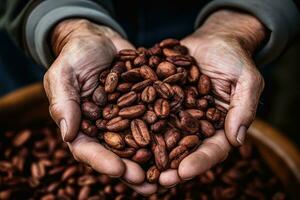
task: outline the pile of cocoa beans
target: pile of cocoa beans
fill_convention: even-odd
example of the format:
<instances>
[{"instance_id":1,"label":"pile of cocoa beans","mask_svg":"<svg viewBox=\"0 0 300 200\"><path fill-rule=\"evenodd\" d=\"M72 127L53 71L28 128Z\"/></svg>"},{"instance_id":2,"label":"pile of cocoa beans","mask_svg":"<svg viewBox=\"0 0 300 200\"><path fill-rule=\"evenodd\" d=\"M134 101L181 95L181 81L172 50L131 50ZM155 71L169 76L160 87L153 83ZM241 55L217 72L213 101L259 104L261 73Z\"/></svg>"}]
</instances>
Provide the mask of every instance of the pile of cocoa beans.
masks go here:
<instances>
[{"instance_id":1,"label":"pile of cocoa beans","mask_svg":"<svg viewBox=\"0 0 300 200\"><path fill-rule=\"evenodd\" d=\"M247 200L256 199L264 199L281 200L288 199L283 186L272 172L267 166L256 150L252 145L246 144L238 149L234 149L226 161L216 166L212 169L194 179L178 185L170 189L160 190L160 194L154 194L149 197L143 197L130 189L123 183L118 180L96 172L89 167L74 160L68 149L67 145L60 138L60 133L55 129L55 125L39 124L45 127L27 129L16 131L0 132L0 200L34 200L38 199L45 200L70 200L74 199L85 200L168 200L176 199L189 200L205 200L212 199L216 200L225 199L243 199Z\"/></svg>"},{"instance_id":2,"label":"pile of cocoa beans","mask_svg":"<svg viewBox=\"0 0 300 200\"><path fill-rule=\"evenodd\" d=\"M213 135L216 129L222 129L226 115L226 109L216 104L212 92L212 84L209 77L201 73L196 61L188 53L188 49L175 39L166 39L148 49L141 47L136 50L128 49L121 50L116 56L110 68L99 73L99 85L90 96L83 98L81 106L82 114L81 131L90 136L99 138L100 143L121 157L130 159L140 164L147 172L147 181L151 183L157 182L160 172L170 168L176 169L182 160L199 146L202 140Z\"/></svg>"}]
</instances>

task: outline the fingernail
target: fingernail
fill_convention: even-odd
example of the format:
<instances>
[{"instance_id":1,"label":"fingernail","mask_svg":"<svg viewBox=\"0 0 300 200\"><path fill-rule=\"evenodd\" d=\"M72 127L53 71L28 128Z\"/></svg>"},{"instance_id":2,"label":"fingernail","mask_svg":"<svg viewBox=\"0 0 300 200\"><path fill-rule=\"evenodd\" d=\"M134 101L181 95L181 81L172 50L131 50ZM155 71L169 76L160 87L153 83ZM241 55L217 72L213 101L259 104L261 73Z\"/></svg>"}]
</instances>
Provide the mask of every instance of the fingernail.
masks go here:
<instances>
[{"instance_id":1,"label":"fingernail","mask_svg":"<svg viewBox=\"0 0 300 200\"><path fill-rule=\"evenodd\" d=\"M237 136L237 142L241 145L245 144L244 143L244 142L246 135L247 128L245 126L241 126L238 131Z\"/></svg>"},{"instance_id":2,"label":"fingernail","mask_svg":"<svg viewBox=\"0 0 300 200\"><path fill-rule=\"evenodd\" d=\"M60 122L60 130L62 134L62 138L64 142L65 141L65 137L67 132L67 125L65 119L62 119Z\"/></svg>"}]
</instances>

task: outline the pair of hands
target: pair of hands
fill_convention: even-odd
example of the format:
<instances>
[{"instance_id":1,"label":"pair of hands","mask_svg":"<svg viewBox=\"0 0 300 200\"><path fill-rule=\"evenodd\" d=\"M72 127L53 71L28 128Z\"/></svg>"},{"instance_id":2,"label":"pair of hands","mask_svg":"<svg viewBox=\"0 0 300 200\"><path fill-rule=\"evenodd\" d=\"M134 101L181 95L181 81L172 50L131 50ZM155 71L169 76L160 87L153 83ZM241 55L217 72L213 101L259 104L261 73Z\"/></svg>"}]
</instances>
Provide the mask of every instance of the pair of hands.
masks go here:
<instances>
[{"instance_id":1,"label":"pair of hands","mask_svg":"<svg viewBox=\"0 0 300 200\"><path fill-rule=\"evenodd\" d=\"M225 130L219 130L213 137L206 139L198 149L183 160L177 170L170 169L160 174L159 185L163 187L171 187L202 173L226 158L232 146L238 146L243 144L246 134L246 130L254 119L259 98L264 86L263 78L255 67L252 57L254 51L265 38L265 31L263 25L255 18L250 15L233 11L222 10L213 13L199 29L191 35L180 41L188 48L191 55L195 57L200 67L201 72L211 77L214 93L219 104L228 109L228 113L225 122ZM145 182L145 172L135 163L127 159L122 159L99 144L97 139L91 138L78 131L81 118L80 103L80 98L91 94L98 84L98 74L104 69L109 67L116 53L122 49L135 48L131 44L109 28L95 24L86 20L70 19L60 23L54 28L51 39L52 46L57 58L44 76L44 85L50 104L50 114L60 128L63 140L67 143L75 159L89 165L98 172L114 177L118 177L139 193L149 195L160 190L157 184L150 184Z\"/></svg>"}]
</instances>

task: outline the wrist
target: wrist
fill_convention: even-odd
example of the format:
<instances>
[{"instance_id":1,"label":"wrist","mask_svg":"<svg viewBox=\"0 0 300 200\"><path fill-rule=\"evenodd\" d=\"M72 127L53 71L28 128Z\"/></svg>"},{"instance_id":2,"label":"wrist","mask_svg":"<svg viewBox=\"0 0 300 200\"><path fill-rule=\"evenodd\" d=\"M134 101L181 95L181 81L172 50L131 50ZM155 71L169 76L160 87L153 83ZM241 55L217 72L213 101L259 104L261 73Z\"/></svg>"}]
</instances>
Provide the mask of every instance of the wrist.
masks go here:
<instances>
[{"instance_id":1,"label":"wrist","mask_svg":"<svg viewBox=\"0 0 300 200\"><path fill-rule=\"evenodd\" d=\"M51 44L53 52L57 55L59 54L65 45L66 44L70 41L77 38L82 37L91 37L89 38L98 37L105 37L113 41L122 39L122 37L116 32L112 29L106 26L99 25L84 19L69 19L61 22L56 25L53 30L51 34Z\"/></svg>"},{"instance_id":2,"label":"wrist","mask_svg":"<svg viewBox=\"0 0 300 200\"><path fill-rule=\"evenodd\" d=\"M264 26L259 20L250 14L237 11L229 10L220 10L213 13L209 16L205 22L195 33L197 36L204 37L219 37L231 39L236 41L246 50L252 53L258 48L259 48L264 41L267 37L268 33L267 29Z\"/></svg>"}]
</instances>

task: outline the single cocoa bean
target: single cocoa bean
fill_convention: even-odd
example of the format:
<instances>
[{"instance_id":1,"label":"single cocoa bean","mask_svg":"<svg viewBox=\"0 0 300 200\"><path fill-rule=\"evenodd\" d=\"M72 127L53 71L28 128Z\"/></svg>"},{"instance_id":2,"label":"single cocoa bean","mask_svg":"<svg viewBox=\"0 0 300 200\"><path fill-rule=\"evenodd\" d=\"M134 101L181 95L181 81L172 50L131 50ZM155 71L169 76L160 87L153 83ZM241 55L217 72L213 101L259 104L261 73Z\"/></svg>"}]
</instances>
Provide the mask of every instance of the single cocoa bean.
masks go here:
<instances>
[{"instance_id":1,"label":"single cocoa bean","mask_svg":"<svg viewBox=\"0 0 300 200\"><path fill-rule=\"evenodd\" d=\"M193 63L190 57L183 55L178 55L174 56L171 56L166 58L167 61L172 63L177 66L182 66L184 67L189 66Z\"/></svg>"},{"instance_id":2,"label":"single cocoa bean","mask_svg":"<svg viewBox=\"0 0 300 200\"><path fill-rule=\"evenodd\" d=\"M211 137L213 134L214 136L215 130L214 126L208 121L206 120L201 120L199 121L200 127L200 131L203 135L207 137Z\"/></svg>"},{"instance_id":3,"label":"single cocoa bean","mask_svg":"<svg viewBox=\"0 0 300 200\"><path fill-rule=\"evenodd\" d=\"M163 98L168 99L172 97L173 97L174 93L174 92L171 86L167 83L161 82L162 81L158 81L154 82L153 86L159 95Z\"/></svg>"},{"instance_id":4,"label":"single cocoa bean","mask_svg":"<svg viewBox=\"0 0 300 200\"><path fill-rule=\"evenodd\" d=\"M94 103L99 106L105 106L107 103L107 95L104 89L104 86L103 88L100 84L95 90L93 93L93 94L92 98Z\"/></svg>"},{"instance_id":5,"label":"single cocoa bean","mask_svg":"<svg viewBox=\"0 0 300 200\"><path fill-rule=\"evenodd\" d=\"M169 62L165 61L162 62L157 66L156 73L157 74L159 78L163 79L175 74L177 71L176 66L173 64Z\"/></svg>"},{"instance_id":6,"label":"single cocoa bean","mask_svg":"<svg viewBox=\"0 0 300 200\"><path fill-rule=\"evenodd\" d=\"M95 104L93 102L87 101L88 102L83 102L81 106L81 110L83 115L86 117L91 120L95 120L101 117L101 111L99 107Z\"/></svg>"},{"instance_id":7,"label":"single cocoa bean","mask_svg":"<svg viewBox=\"0 0 300 200\"><path fill-rule=\"evenodd\" d=\"M176 147L170 152L169 157L170 163L170 167L173 169L177 169L180 163L189 153L189 152L186 146L184 146L180 145Z\"/></svg>"},{"instance_id":8,"label":"single cocoa bean","mask_svg":"<svg viewBox=\"0 0 300 200\"><path fill-rule=\"evenodd\" d=\"M122 131L128 128L129 128L130 124L130 121L128 119L124 119L121 117L116 117L107 122L106 126L107 130L112 131L116 131L114 132L121 131Z\"/></svg>"},{"instance_id":9,"label":"single cocoa bean","mask_svg":"<svg viewBox=\"0 0 300 200\"><path fill-rule=\"evenodd\" d=\"M186 75L184 72L180 72L182 73L177 73L168 77L163 80L163 82L171 84L178 83L178 82L181 83L185 81Z\"/></svg>"},{"instance_id":10,"label":"single cocoa bean","mask_svg":"<svg viewBox=\"0 0 300 200\"><path fill-rule=\"evenodd\" d=\"M143 105L136 105L132 106L123 108L119 111L119 116L123 117L124 118L128 118L130 119L139 117L145 113L146 109L147 108Z\"/></svg>"},{"instance_id":11,"label":"single cocoa bean","mask_svg":"<svg viewBox=\"0 0 300 200\"><path fill-rule=\"evenodd\" d=\"M192 86L188 87L185 91L185 106L188 108L196 108L197 98L198 92L196 88Z\"/></svg>"},{"instance_id":12,"label":"single cocoa bean","mask_svg":"<svg viewBox=\"0 0 300 200\"><path fill-rule=\"evenodd\" d=\"M141 66L140 70L140 74L142 78L146 80L149 79L154 81L158 80L158 78L156 74L149 66L145 65L144 65L142 66Z\"/></svg>"},{"instance_id":13,"label":"single cocoa bean","mask_svg":"<svg viewBox=\"0 0 300 200\"><path fill-rule=\"evenodd\" d=\"M186 47L182 45L177 45L173 47L173 49L181 53L181 55L187 55L188 53L188 51L187 47Z\"/></svg>"},{"instance_id":14,"label":"single cocoa bean","mask_svg":"<svg viewBox=\"0 0 300 200\"><path fill-rule=\"evenodd\" d=\"M157 183L160 175L160 172L155 165L153 166L152 166L147 170L146 174L146 178L149 183Z\"/></svg>"},{"instance_id":15,"label":"single cocoa bean","mask_svg":"<svg viewBox=\"0 0 300 200\"><path fill-rule=\"evenodd\" d=\"M113 93L116 88L118 84L119 79L118 74L114 72L110 72L107 76L105 83L105 92L109 93Z\"/></svg>"},{"instance_id":16,"label":"single cocoa bean","mask_svg":"<svg viewBox=\"0 0 300 200\"><path fill-rule=\"evenodd\" d=\"M116 73L118 76L118 77L124 72L127 70L125 66L124 62L119 61L115 63L112 68L111 71L112 72Z\"/></svg>"},{"instance_id":17,"label":"single cocoa bean","mask_svg":"<svg viewBox=\"0 0 300 200\"><path fill-rule=\"evenodd\" d=\"M137 95L134 91L130 91L132 92L129 92L123 95L117 100L117 104L120 108L130 106L137 100Z\"/></svg>"},{"instance_id":18,"label":"single cocoa bean","mask_svg":"<svg viewBox=\"0 0 300 200\"><path fill-rule=\"evenodd\" d=\"M126 72L122 73L121 77L123 81L128 82L138 82L142 80L142 77L140 73L140 68L134 68Z\"/></svg>"},{"instance_id":19,"label":"single cocoa bean","mask_svg":"<svg viewBox=\"0 0 300 200\"><path fill-rule=\"evenodd\" d=\"M204 111L206 110L208 106L208 101L204 98L200 98L202 99L198 99L196 103L196 107L201 110Z\"/></svg>"},{"instance_id":20,"label":"single cocoa bean","mask_svg":"<svg viewBox=\"0 0 300 200\"><path fill-rule=\"evenodd\" d=\"M154 156L156 165L159 170L162 171L168 168L169 160L168 156L165 142L162 135L160 134L156 134L152 137L154 138L154 143L152 147L152 149Z\"/></svg>"},{"instance_id":21,"label":"single cocoa bean","mask_svg":"<svg viewBox=\"0 0 300 200\"><path fill-rule=\"evenodd\" d=\"M206 95L210 92L211 88L211 81L209 77L203 74L202 74L199 79L198 84L198 90L201 95Z\"/></svg>"},{"instance_id":22,"label":"single cocoa bean","mask_svg":"<svg viewBox=\"0 0 300 200\"><path fill-rule=\"evenodd\" d=\"M148 49L148 52L151 56L155 55L160 56L162 53L162 51L160 47L158 46L160 45L156 45Z\"/></svg>"},{"instance_id":23,"label":"single cocoa bean","mask_svg":"<svg viewBox=\"0 0 300 200\"><path fill-rule=\"evenodd\" d=\"M165 118L169 115L170 111L170 107L168 101L164 99L160 98L161 99L157 99L154 104L154 111L156 114L158 118Z\"/></svg>"},{"instance_id":24,"label":"single cocoa bean","mask_svg":"<svg viewBox=\"0 0 300 200\"><path fill-rule=\"evenodd\" d=\"M150 142L151 140L149 131L146 125L142 120L138 119L135 119L131 121L131 131L134 139L139 146L143 147L147 146Z\"/></svg>"},{"instance_id":25,"label":"single cocoa bean","mask_svg":"<svg viewBox=\"0 0 300 200\"><path fill-rule=\"evenodd\" d=\"M133 149L138 149L139 147L137 143L135 141L131 133L129 134L127 134L124 138L126 144L130 147L135 148Z\"/></svg>"},{"instance_id":26,"label":"single cocoa bean","mask_svg":"<svg viewBox=\"0 0 300 200\"><path fill-rule=\"evenodd\" d=\"M184 146L185 146L189 149L193 149L195 147L200 144L200 141L198 136L196 135L188 135L184 137L179 141L179 143L177 144Z\"/></svg>"},{"instance_id":27,"label":"single cocoa bean","mask_svg":"<svg viewBox=\"0 0 300 200\"><path fill-rule=\"evenodd\" d=\"M180 52L170 48L163 48L162 53L163 51L163 55L167 57L172 56L181 55L181 53Z\"/></svg>"},{"instance_id":28,"label":"single cocoa bean","mask_svg":"<svg viewBox=\"0 0 300 200\"><path fill-rule=\"evenodd\" d=\"M124 49L120 51L119 52L119 59L123 61L128 60L132 60L136 58L137 56L137 52L135 50L131 49Z\"/></svg>"},{"instance_id":29,"label":"single cocoa bean","mask_svg":"<svg viewBox=\"0 0 300 200\"><path fill-rule=\"evenodd\" d=\"M173 149L177 144L181 137L181 135L179 131L179 130L172 128L171 128L164 133L164 138L166 145L168 149L169 150Z\"/></svg>"},{"instance_id":30,"label":"single cocoa bean","mask_svg":"<svg viewBox=\"0 0 300 200\"><path fill-rule=\"evenodd\" d=\"M107 144L111 147L115 149L122 150L120 149L124 149L125 145L124 139L122 137L119 133L111 132L106 132L102 135L104 135L104 139L106 143Z\"/></svg>"},{"instance_id":31,"label":"single cocoa bean","mask_svg":"<svg viewBox=\"0 0 300 200\"><path fill-rule=\"evenodd\" d=\"M125 60L125 66L127 71L128 71L134 68L134 67L131 60L127 60L126 62Z\"/></svg>"},{"instance_id":32,"label":"single cocoa bean","mask_svg":"<svg viewBox=\"0 0 300 200\"><path fill-rule=\"evenodd\" d=\"M192 65L188 71L188 73L187 78L190 83L197 83L197 82L199 79L200 75L200 71L198 66L194 65Z\"/></svg>"},{"instance_id":33,"label":"single cocoa bean","mask_svg":"<svg viewBox=\"0 0 300 200\"><path fill-rule=\"evenodd\" d=\"M152 154L150 150L145 148L140 148L142 149L138 149L135 154L131 159L136 162L140 164L143 164L149 161L152 156Z\"/></svg>"},{"instance_id":34,"label":"single cocoa bean","mask_svg":"<svg viewBox=\"0 0 300 200\"><path fill-rule=\"evenodd\" d=\"M142 101L147 103L151 103L155 100L156 96L156 91L154 87L153 86L149 86L147 87L143 90L143 91L141 95L141 99Z\"/></svg>"},{"instance_id":35,"label":"single cocoa bean","mask_svg":"<svg viewBox=\"0 0 300 200\"><path fill-rule=\"evenodd\" d=\"M109 120L117 116L119 112L119 107L117 105L109 104L103 108L103 114L102 114L104 119Z\"/></svg>"}]
</instances>

